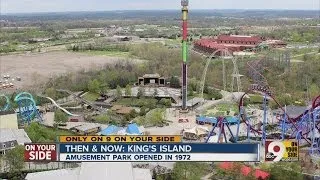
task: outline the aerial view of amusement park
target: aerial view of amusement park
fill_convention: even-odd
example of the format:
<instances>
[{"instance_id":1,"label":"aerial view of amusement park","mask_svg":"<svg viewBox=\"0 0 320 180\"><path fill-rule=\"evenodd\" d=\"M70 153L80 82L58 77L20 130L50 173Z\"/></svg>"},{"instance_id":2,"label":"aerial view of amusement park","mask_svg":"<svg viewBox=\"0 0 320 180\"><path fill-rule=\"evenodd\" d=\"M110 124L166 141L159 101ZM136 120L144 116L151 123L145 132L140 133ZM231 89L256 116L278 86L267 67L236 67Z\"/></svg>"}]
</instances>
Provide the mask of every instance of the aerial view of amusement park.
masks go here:
<instances>
[{"instance_id":1,"label":"aerial view of amusement park","mask_svg":"<svg viewBox=\"0 0 320 180\"><path fill-rule=\"evenodd\" d=\"M73 180L102 179L119 180L288 180L320 179L320 36L319 1L307 0L258 1L244 0L240 1L230 0L218 1L212 0L164 0L160 1L134 0L103 1L99 0L57 1L41 0L0 0L0 9L0 179L35 180L50 179ZM74 136L80 136L157 136L166 135L182 137L182 143L220 144L259 143L259 162L253 162L149 162L24 162L25 143L56 143L58 136ZM287 150L287 161L276 162L281 149L277 146L270 147L273 142L293 142Z\"/></svg>"}]
</instances>

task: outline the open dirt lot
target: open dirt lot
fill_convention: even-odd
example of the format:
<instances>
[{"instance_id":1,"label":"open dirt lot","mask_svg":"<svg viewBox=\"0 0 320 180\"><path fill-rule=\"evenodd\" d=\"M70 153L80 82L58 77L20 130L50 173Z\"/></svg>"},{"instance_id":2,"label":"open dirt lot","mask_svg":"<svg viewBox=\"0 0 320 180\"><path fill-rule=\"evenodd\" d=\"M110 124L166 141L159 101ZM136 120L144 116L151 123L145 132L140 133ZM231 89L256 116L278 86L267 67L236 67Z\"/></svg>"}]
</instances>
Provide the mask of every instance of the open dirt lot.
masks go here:
<instances>
[{"instance_id":1,"label":"open dirt lot","mask_svg":"<svg viewBox=\"0 0 320 180\"><path fill-rule=\"evenodd\" d=\"M57 75L69 72L76 71L83 69L87 70L101 68L103 65L120 61L125 61L125 59L118 57L96 56L89 55L81 53L77 53L60 51L60 52L37 53L35 54L26 54L14 55L0 56L0 73L2 77L7 74L13 77L18 76L22 78L22 82L14 82L16 88L25 88L35 84L46 80L53 75ZM129 60L135 63L142 62L142 60Z\"/></svg>"}]
</instances>

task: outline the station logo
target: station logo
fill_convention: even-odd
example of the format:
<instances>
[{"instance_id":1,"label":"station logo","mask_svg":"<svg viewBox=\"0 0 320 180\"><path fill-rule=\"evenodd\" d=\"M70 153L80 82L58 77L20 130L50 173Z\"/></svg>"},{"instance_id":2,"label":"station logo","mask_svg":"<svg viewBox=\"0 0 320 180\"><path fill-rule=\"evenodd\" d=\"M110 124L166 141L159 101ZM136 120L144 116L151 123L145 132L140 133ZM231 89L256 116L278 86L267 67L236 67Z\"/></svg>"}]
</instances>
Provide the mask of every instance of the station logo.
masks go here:
<instances>
[{"instance_id":1,"label":"station logo","mask_svg":"<svg viewBox=\"0 0 320 180\"><path fill-rule=\"evenodd\" d=\"M297 140L287 140L281 141L267 140L265 146L265 161L271 161L275 162L284 161L288 162L297 161L299 160L299 148Z\"/></svg>"}]
</instances>

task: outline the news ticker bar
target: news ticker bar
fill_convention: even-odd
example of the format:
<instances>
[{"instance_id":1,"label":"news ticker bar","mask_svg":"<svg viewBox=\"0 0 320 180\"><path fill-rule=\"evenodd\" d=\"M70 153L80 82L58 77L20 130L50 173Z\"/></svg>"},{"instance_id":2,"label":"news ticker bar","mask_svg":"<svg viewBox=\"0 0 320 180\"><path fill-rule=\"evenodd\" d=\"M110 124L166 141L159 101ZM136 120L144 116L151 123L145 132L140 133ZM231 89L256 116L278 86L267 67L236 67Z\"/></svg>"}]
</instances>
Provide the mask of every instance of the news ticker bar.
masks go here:
<instances>
[{"instance_id":1,"label":"news ticker bar","mask_svg":"<svg viewBox=\"0 0 320 180\"><path fill-rule=\"evenodd\" d=\"M255 144L225 144L227 143L222 144L200 143L169 143L163 144L165 143L157 144L132 144L126 143L110 144L106 143L106 144L102 143L98 144L72 144L61 143L59 146L59 153L256 153L259 151L259 147Z\"/></svg>"},{"instance_id":2,"label":"news ticker bar","mask_svg":"<svg viewBox=\"0 0 320 180\"><path fill-rule=\"evenodd\" d=\"M121 142L130 143L143 142L141 143L152 142L150 143L159 142L157 143L164 142L180 142L182 141L182 137L178 135L174 136L142 136L138 135L140 136L59 136L58 138L58 142L63 143L89 143L102 142L117 143Z\"/></svg>"},{"instance_id":3,"label":"news ticker bar","mask_svg":"<svg viewBox=\"0 0 320 180\"><path fill-rule=\"evenodd\" d=\"M237 154L223 153L179 153L151 154L145 153L147 154L104 154L100 153L96 154L81 154L71 153L73 154L67 153L61 153L59 156L59 160L63 162L99 162L97 161L106 162L164 162L175 162L179 161L202 162L211 162L216 161L214 162L230 161L253 162L258 162L260 157L256 155L258 154L242 153Z\"/></svg>"},{"instance_id":4,"label":"news ticker bar","mask_svg":"<svg viewBox=\"0 0 320 180\"><path fill-rule=\"evenodd\" d=\"M58 144L25 144L25 161L64 161L71 162L94 161L108 162L119 161L141 162L144 161L204 161L244 161L251 162L260 160L260 148L259 144L242 143L238 144L219 144L181 143L120 143L116 144L112 143L60 143Z\"/></svg>"}]
</instances>

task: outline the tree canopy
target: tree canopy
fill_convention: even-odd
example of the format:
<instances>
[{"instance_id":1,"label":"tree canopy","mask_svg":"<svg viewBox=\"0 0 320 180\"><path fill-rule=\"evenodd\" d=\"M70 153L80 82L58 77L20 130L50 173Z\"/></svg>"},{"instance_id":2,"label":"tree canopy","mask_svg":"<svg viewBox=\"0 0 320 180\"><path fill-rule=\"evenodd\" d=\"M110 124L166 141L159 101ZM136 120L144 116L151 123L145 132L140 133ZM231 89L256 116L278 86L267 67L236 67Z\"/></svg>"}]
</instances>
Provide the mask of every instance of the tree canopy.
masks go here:
<instances>
[{"instance_id":1,"label":"tree canopy","mask_svg":"<svg viewBox=\"0 0 320 180\"><path fill-rule=\"evenodd\" d=\"M128 84L125 89L125 95L127 96L131 96L132 94L132 90L130 85Z\"/></svg>"},{"instance_id":2,"label":"tree canopy","mask_svg":"<svg viewBox=\"0 0 320 180\"><path fill-rule=\"evenodd\" d=\"M68 120L68 115L64 112L61 110L59 109L55 111L54 117L54 121L57 123L66 123Z\"/></svg>"},{"instance_id":3,"label":"tree canopy","mask_svg":"<svg viewBox=\"0 0 320 180\"><path fill-rule=\"evenodd\" d=\"M88 90L93 93L100 93L100 89L101 83L96 79L93 80L88 83Z\"/></svg>"},{"instance_id":4,"label":"tree canopy","mask_svg":"<svg viewBox=\"0 0 320 180\"><path fill-rule=\"evenodd\" d=\"M24 147L23 145L19 145L12 149L6 152L5 157L4 159L7 165L9 165L9 171L12 172L20 172L24 167Z\"/></svg>"},{"instance_id":5,"label":"tree canopy","mask_svg":"<svg viewBox=\"0 0 320 180\"><path fill-rule=\"evenodd\" d=\"M176 162L173 169L173 179L178 180L199 180L203 177L209 173L209 164L205 163L191 162Z\"/></svg>"}]
</instances>

